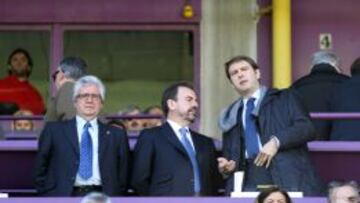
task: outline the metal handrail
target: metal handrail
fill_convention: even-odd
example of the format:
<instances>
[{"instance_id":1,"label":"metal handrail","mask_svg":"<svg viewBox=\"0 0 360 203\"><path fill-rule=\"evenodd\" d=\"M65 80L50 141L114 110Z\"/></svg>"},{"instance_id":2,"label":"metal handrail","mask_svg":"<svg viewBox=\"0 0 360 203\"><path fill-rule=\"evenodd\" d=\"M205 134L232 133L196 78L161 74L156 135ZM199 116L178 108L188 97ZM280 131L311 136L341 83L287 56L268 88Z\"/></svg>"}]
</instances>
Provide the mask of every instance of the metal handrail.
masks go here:
<instances>
[{"instance_id":1,"label":"metal handrail","mask_svg":"<svg viewBox=\"0 0 360 203\"><path fill-rule=\"evenodd\" d=\"M313 112L309 114L311 118L319 120L327 120L346 119L359 119L360 121L360 112ZM100 116L107 119L141 119L164 118L160 116L148 115L143 114L145 115L112 115ZM0 121L5 120L44 120L44 116L41 115L25 116L1 115L3 116L0 116Z\"/></svg>"},{"instance_id":2,"label":"metal handrail","mask_svg":"<svg viewBox=\"0 0 360 203\"><path fill-rule=\"evenodd\" d=\"M160 119L164 118L161 116L151 115L147 115L143 114L145 115L110 115L100 116L101 118L110 119ZM0 116L0 121L4 121L21 120L40 120L38 121L44 120L44 116L42 115L24 116L3 115Z\"/></svg>"},{"instance_id":3,"label":"metal handrail","mask_svg":"<svg viewBox=\"0 0 360 203\"><path fill-rule=\"evenodd\" d=\"M360 121L360 112L314 112L310 113L311 118L315 119L324 120L329 120L346 119L359 119Z\"/></svg>"}]
</instances>

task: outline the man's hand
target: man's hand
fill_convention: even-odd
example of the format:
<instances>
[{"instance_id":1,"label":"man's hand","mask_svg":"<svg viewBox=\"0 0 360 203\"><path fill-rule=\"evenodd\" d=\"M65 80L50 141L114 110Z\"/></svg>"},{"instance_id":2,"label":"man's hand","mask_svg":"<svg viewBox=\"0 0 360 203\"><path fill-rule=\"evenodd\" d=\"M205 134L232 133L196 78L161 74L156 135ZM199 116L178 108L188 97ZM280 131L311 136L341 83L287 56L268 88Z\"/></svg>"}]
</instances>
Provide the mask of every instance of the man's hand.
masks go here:
<instances>
[{"instance_id":1,"label":"man's hand","mask_svg":"<svg viewBox=\"0 0 360 203\"><path fill-rule=\"evenodd\" d=\"M218 163L218 168L220 173L224 174L228 174L234 171L235 170L236 162L232 160L228 161L227 159L223 157L220 157L217 159Z\"/></svg>"},{"instance_id":2,"label":"man's hand","mask_svg":"<svg viewBox=\"0 0 360 203\"><path fill-rule=\"evenodd\" d=\"M260 151L255 160L254 163L257 166L263 166L265 165L267 169L269 167L271 162L273 158L276 154L278 150L278 145L275 137L273 137L266 143Z\"/></svg>"}]
</instances>

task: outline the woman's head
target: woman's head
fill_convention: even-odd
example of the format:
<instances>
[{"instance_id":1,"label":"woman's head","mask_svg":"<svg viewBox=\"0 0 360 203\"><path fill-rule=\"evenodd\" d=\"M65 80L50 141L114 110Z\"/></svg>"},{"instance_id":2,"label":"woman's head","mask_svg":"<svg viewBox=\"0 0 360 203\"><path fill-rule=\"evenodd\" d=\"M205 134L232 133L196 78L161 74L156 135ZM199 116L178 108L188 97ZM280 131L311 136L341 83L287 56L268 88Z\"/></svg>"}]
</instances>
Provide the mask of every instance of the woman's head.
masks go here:
<instances>
[{"instance_id":1,"label":"woman's head","mask_svg":"<svg viewBox=\"0 0 360 203\"><path fill-rule=\"evenodd\" d=\"M289 196L286 191L280 189L276 187L268 189L260 193L256 200L256 203L290 203L292 202Z\"/></svg>"}]
</instances>

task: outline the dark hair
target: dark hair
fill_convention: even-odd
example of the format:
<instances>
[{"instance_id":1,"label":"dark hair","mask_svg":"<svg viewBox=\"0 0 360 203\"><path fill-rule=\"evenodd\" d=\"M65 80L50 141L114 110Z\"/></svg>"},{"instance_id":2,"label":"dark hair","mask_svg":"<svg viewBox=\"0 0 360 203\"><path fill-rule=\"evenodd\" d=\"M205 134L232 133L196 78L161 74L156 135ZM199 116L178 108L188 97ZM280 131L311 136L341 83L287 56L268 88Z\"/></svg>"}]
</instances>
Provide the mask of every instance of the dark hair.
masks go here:
<instances>
[{"instance_id":1,"label":"dark hair","mask_svg":"<svg viewBox=\"0 0 360 203\"><path fill-rule=\"evenodd\" d=\"M264 203L265 199L271 195L273 193L279 192L280 193L285 197L286 203L292 203L292 202L288 194L285 190L281 190L281 189L277 187L274 187L267 189L261 192L256 199L256 203Z\"/></svg>"},{"instance_id":2,"label":"dark hair","mask_svg":"<svg viewBox=\"0 0 360 203\"><path fill-rule=\"evenodd\" d=\"M255 70L259 69L259 68L255 61L251 58L247 56L241 55L237 56L236 56L232 58L228 61L225 64L225 70L227 78L230 80L230 75L229 70L230 66L234 64L235 63L243 61L245 61L250 64L253 69Z\"/></svg>"},{"instance_id":3,"label":"dark hair","mask_svg":"<svg viewBox=\"0 0 360 203\"><path fill-rule=\"evenodd\" d=\"M65 77L70 78L76 80L85 75L87 67L87 63L81 58L80 57L76 57L70 56L72 57L67 57L63 59L60 63L59 67L62 72L64 73Z\"/></svg>"},{"instance_id":4,"label":"dark hair","mask_svg":"<svg viewBox=\"0 0 360 203\"><path fill-rule=\"evenodd\" d=\"M166 116L168 115L169 109L167 103L167 101L171 99L176 101L177 100L178 88L180 87L184 87L188 88L192 90L194 90L194 89L191 83L183 81L179 82L177 82L172 84L165 89L162 96L162 100L161 103L164 114Z\"/></svg>"},{"instance_id":5,"label":"dark hair","mask_svg":"<svg viewBox=\"0 0 360 203\"><path fill-rule=\"evenodd\" d=\"M351 75L359 74L360 72L360 57L358 57L352 64L350 69L351 71Z\"/></svg>"},{"instance_id":6,"label":"dark hair","mask_svg":"<svg viewBox=\"0 0 360 203\"><path fill-rule=\"evenodd\" d=\"M13 50L9 56L7 62L10 67L11 65L11 61L14 55L19 54L17 53L21 53L24 54L28 61L29 69L27 75L27 77L29 77L31 73L33 65L33 61L28 51L24 49L20 48L16 48L18 49ZM8 71L9 76L11 73L12 75L12 71L10 68Z\"/></svg>"},{"instance_id":7,"label":"dark hair","mask_svg":"<svg viewBox=\"0 0 360 203\"><path fill-rule=\"evenodd\" d=\"M157 105L153 105L148 107L143 111L143 113L147 114L151 113L149 112L152 111L154 109L158 109L162 110L163 109L159 106Z\"/></svg>"}]
</instances>

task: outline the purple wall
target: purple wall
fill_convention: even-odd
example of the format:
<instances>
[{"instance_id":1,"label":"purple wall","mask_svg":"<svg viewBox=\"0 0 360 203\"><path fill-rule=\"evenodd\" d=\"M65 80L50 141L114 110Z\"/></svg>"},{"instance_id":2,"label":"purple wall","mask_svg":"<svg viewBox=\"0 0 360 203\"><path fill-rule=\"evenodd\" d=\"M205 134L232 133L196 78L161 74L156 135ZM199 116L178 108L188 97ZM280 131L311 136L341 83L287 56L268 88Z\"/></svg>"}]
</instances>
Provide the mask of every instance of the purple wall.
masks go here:
<instances>
[{"instance_id":1,"label":"purple wall","mask_svg":"<svg viewBox=\"0 0 360 203\"><path fill-rule=\"evenodd\" d=\"M259 21L257 27L257 52L258 56L257 59L260 69L262 78L261 79L261 83L270 87L272 86L272 64L271 66L272 60L272 40L271 25L272 27L271 18L271 13L268 14L263 16L262 16ZM271 0L258 0L258 3L259 7L265 7L269 5L271 5Z\"/></svg>"},{"instance_id":2,"label":"purple wall","mask_svg":"<svg viewBox=\"0 0 360 203\"><path fill-rule=\"evenodd\" d=\"M357 9L360 8L360 0L348 0L344 1L332 0L303 0L301 1L292 1L292 18L293 25L292 29L293 49L293 78L295 79L308 73L309 62L312 53L318 50L319 44L319 33L331 33L333 41L333 50L340 58L342 62L342 68L347 75L350 71L350 66L356 57L360 56L360 31L359 26L360 14Z\"/></svg>"},{"instance_id":3,"label":"purple wall","mask_svg":"<svg viewBox=\"0 0 360 203\"><path fill-rule=\"evenodd\" d=\"M0 30L34 30L39 29L39 25L44 25L51 31L50 60L50 74L55 70L62 57L63 51L63 33L65 29L86 30L167 30L192 31L194 34L194 62L193 66L194 70L194 81L195 87L199 92L200 88L200 42L199 25L201 17L201 0L106 0L106 1L92 0L0 0ZM192 5L194 12L194 17L190 19L184 19L182 15L183 9L186 2ZM50 93L51 95L55 94L54 84L51 84Z\"/></svg>"},{"instance_id":4,"label":"purple wall","mask_svg":"<svg viewBox=\"0 0 360 203\"><path fill-rule=\"evenodd\" d=\"M360 1L356 0L339 1L337 0L303 0L299 1L292 1L292 41L293 81L309 72L310 61L312 53L319 50L319 33L331 33L333 42L333 51L340 57L343 69L346 74L350 74L350 66L356 57L360 56L360 31L359 26L360 14L357 9L360 8ZM271 39L271 15L266 15L261 18L258 25L258 60L261 67L265 67L266 72L269 68L270 71L265 73L270 76L265 82L271 81ZM271 0L258 0L259 5L267 5L271 4Z\"/></svg>"},{"instance_id":5,"label":"purple wall","mask_svg":"<svg viewBox=\"0 0 360 203\"><path fill-rule=\"evenodd\" d=\"M201 15L201 0L195 0L189 1L193 6L195 14L194 18L190 19L186 19L182 18L182 10L185 0L107 0L105 1L93 0L10 0L1 0L0 7L0 23L106 23L161 23L171 23L176 22L180 23L199 22Z\"/></svg>"}]
</instances>

